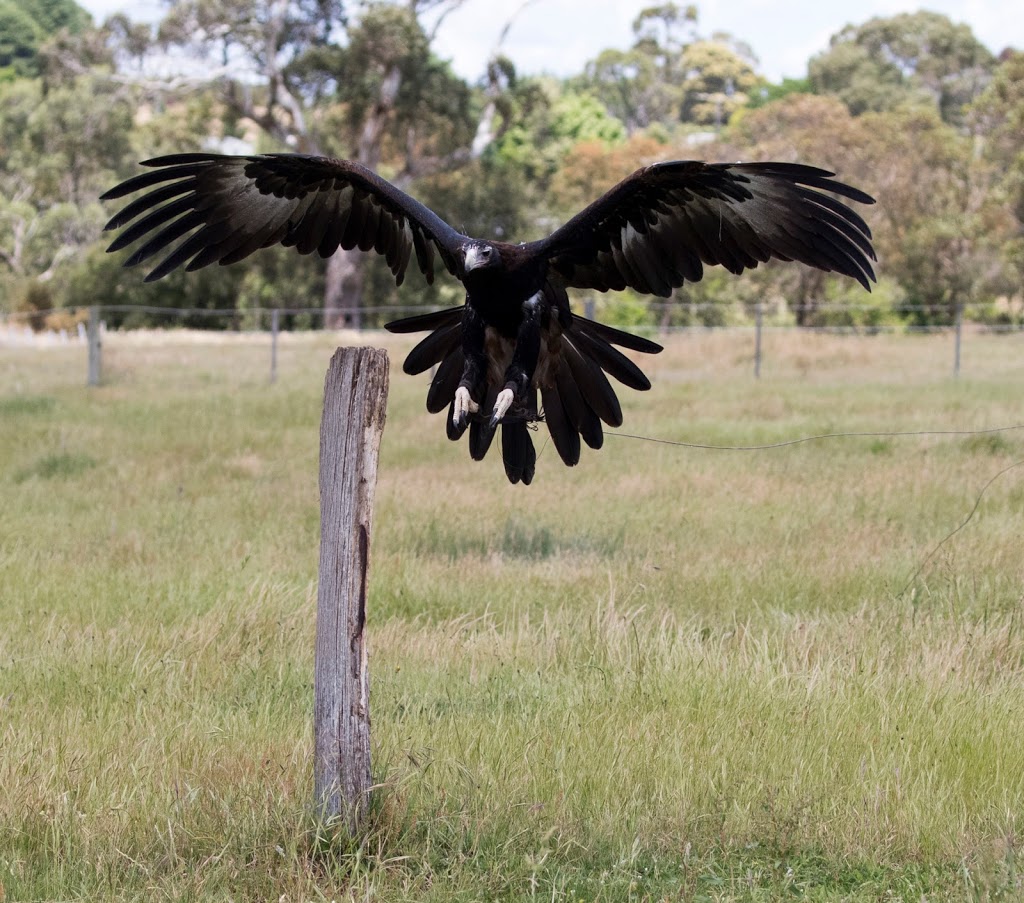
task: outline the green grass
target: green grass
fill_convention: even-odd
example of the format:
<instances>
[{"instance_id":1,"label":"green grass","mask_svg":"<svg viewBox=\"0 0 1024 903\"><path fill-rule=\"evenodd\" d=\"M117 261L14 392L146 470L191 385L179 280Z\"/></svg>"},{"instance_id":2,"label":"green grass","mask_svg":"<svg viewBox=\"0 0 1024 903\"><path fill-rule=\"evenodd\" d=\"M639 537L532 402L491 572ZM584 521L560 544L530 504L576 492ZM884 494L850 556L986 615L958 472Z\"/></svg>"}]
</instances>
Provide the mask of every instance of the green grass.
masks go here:
<instances>
[{"instance_id":1,"label":"green grass","mask_svg":"<svg viewBox=\"0 0 1024 903\"><path fill-rule=\"evenodd\" d=\"M1024 809L1024 467L1008 471L987 489L972 520L954 536L992 476L1024 457L1024 430L978 436L853 437L756 452L697 450L613 437L570 471L538 432L539 470L532 488L508 486L496 454L477 465L423 409L424 382L398 372L407 342L385 337L395 365L375 513L369 617L375 797L364 835L352 842L319 829L312 814L312 660L319 519L316 464L322 380L333 345L327 336L285 336L273 388L265 339L108 336L103 387L87 391L82 350L0 351L0 900L602 900L1020 900L1024 895L1020 839ZM626 432L684 442L746 446L829 432L983 428L1021 423L1021 337L968 337L961 381L948 379L948 338L768 336L764 380L751 379L748 335L677 336L651 365L652 392L622 392Z\"/></svg>"}]
</instances>

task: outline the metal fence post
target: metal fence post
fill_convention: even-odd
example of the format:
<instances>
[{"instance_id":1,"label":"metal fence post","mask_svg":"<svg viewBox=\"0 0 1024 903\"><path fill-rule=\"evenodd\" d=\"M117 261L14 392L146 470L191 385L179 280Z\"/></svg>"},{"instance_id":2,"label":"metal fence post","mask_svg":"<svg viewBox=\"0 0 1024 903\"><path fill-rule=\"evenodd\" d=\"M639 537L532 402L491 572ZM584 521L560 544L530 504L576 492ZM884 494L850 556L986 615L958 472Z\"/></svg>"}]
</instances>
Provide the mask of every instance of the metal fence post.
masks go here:
<instances>
[{"instance_id":1,"label":"metal fence post","mask_svg":"<svg viewBox=\"0 0 1024 903\"><path fill-rule=\"evenodd\" d=\"M278 348L279 326L279 309L276 308L271 311L271 358L270 381L271 385L276 382L277 374L277 360Z\"/></svg>"},{"instance_id":2,"label":"metal fence post","mask_svg":"<svg viewBox=\"0 0 1024 903\"><path fill-rule=\"evenodd\" d=\"M758 300L755 310L755 349L754 374L756 379L760 379L761 373L762 351L763 303Z\"/></svg>"},{"instance_id":3,"label":"metal fence post","mask_svg":"<svg viewBox=\"0 0 1024 903\"><path fill-rule=\"evenodd\" d=\"M956 305L955 322L955 337L954 360L953 374L954 378L959 378L961 367L961 353L963 322L963 304L959 300Z\"/></svg>"},{"instance_id":4,"label":"metal fence post","mask_svg":"<svg viewBox=\"0 0 1024 903\"><path fill-rule=\"evenodd\" d=\"M88 373L87 386L99 386L101 378L101 347L100 320L101 308L97 305L89 307L88 334Z\"/></svg>"}]
</instances>

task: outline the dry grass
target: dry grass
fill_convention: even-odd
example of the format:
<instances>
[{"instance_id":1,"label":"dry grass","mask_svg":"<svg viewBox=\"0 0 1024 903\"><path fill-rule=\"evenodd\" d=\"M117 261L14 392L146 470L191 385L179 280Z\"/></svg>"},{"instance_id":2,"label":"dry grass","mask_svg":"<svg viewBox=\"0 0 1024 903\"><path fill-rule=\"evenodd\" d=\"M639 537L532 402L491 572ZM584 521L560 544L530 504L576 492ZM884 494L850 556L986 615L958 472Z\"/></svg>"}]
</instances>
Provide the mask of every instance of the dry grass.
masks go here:
<instances>
[{"instance_id":1,"label":"dry grass","mask_svg":"<svg viewBox=\"0 0 1024 903\"><path fill-rule=\"evenodd\" d=\"M375 520L370 625L377 800L366 835L357 845L322 835L311 818L310 713L317 529L316 458L320 394L332 337L286 336L277 386L268 387L266 342L252 336L199 344L178 333L161 341L109 335L104 387L86 392L80 349L4 352L0 373L0 889L6 900L358 900L1019 899L1024 892L1018 863L1024 772L1021 516L1024 466L994 482L969 525L927 557L968 514L989 478L1024 456L1021 431L974 437L853 438L750 453L686 449L615 437L571 471L545 446L532 488L508 487L496 457L476 466L423 409L424 382L394 375ZM627 432L680 441L752 445L821 432L988 428L1020 421L1021 338L969 336L961 382L948 380L950 339L768 335L764 380L752 381L747 333L678 336L652 364L653 392L623 393ZM409 343L387 338L396 365Z\"/></svg>"}]
</instances>

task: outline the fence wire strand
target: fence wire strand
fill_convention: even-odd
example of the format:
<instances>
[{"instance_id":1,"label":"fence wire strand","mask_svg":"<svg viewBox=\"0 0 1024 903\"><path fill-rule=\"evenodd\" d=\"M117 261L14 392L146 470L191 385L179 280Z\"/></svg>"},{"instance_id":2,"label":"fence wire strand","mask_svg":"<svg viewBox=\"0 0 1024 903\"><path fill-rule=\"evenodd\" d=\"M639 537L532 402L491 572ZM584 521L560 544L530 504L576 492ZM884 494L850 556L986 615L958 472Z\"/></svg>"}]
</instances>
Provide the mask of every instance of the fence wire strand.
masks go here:
<instances>
[{"instance_id":1,"label":"fence wire strand","mask_svg":"<svg viewBox=\"0 0 1024 903\"><path fill-rule=\"evenodd\" d=\"M636 435L616 431L606 434L613 437L633 439L678 447L705 450L736 451L759 451L782 448L810 442L834 439L853 438L887 438L923 436L970 436L1000 433L1024 429L1024 424L976 430L941 430L891 431L856 431L811 435L769 444L757 445L720 445L688 442Z\"/></svg>"}]
</instances>

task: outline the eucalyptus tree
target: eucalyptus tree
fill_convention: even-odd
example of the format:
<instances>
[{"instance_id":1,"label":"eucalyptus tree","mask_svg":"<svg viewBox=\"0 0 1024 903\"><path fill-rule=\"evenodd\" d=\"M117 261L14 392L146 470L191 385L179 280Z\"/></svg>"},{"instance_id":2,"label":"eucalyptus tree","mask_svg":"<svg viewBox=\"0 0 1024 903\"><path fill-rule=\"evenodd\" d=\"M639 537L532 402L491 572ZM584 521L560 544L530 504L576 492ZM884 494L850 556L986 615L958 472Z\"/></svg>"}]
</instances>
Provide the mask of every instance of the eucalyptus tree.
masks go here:
<instances>
[{"instance_id":1,"label":"eucalyptus tree","mask_svg":"<svg viewBox=\"0 0 1024 903\"><path fill-rule=\"evenodd\" d=\"M582 76L573 82L577 88L589 91L602 101L611 113L624 123L631 134L656 124L671 128L681 123L722 126L737 109L746 104L751 93L762 80L754 73L757 62L748 46L721 32L704 39L697 33L697 7L668 3L643 9L633 22L634 44L628 50L606 49L588 63Z\"/></svg>"},{"instance_id":2,"label":"eucalyptus tree","mask_svg":"<svg viewBox=\"0 0 1024 903\"><path fill-rule=\"evenodd\" d=\"M945 122L961 125L966 106L981 93L990 78L996 62L992 54L974 35L969 26L955 23L947 16L934 12L920 11L887 17L875 17L860 25L848 25L831 38L829 49L811 59L808 70L811 87L817 93L836 94L855 115L869 111L884 111L908 104L929 106L937 110Z\"/></svg>"},{"instance_id":3,"label":"eucalyptus tree","mask_svg":"<svg viewBox=\"0 0 1024 903\"><path fill-rule=\"evenodd\" d=\"M362 4L352 13L341 0L172 0L158 31L159 44L203 64L202 81L215 86L236 131L254 123L272 148L346 157L375 169L383 166L400 185L470 143L472 136L469 88L430 52L431 39L420 19L425 12L441 13L462 0L415 0L404 4L382 2ZM363 262L356 252L339 251L326 261L324 307L328 325L338 324L342 311L351 311L358 323L362 306Z\"/></svg>"}]
</instances>

